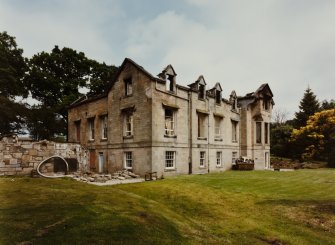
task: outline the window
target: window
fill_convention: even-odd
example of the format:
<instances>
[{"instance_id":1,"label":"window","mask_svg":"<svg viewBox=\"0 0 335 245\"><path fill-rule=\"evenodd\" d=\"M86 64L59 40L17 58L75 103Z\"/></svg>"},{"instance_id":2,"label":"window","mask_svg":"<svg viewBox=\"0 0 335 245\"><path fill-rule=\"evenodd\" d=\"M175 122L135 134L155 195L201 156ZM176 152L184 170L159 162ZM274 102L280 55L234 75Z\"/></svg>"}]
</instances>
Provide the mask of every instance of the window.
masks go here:
<instances>
[{"instance_id":1,"label":"window","mask_svg":"<svg viewBox=\"0 0 335 245\"><path fill-rule=\"evenodd\" d=\"M221 104L221 92L217 90L216 89L215 96L215 100L217 104Z\"/></svg>"},{"instance_id":2,"label":"window","mask_svg":"<svg viewBox=\"0 0 335 245\"><path fill-rule=\"evenodd\" d=\"M222 152L216 152L216 165L217 167L221 167L222 165Z\"/></svg>"},{"instance_id":3,"label":"window","mask_svg":"<svg viewBox=\"0 0 335 245\"><path fill-rule=\"evenodd\" d=\"M133 163L132 152L128 151L130 152L124 152L124 165L125 169L132 169Z\"/></svg>"},{"instance_id":4,"label":"window","mask_svg":"<svg viewBox=\"0 0 335 245\"><path fill-rule=\"evenodd\" d=\"M201 138L206 138L206 115L201 113L198 113L198 137Z\"/></svg>"},{"instance_id":5,"label":"window","mask_svg":"<svg viewBox=\"0 0 335 245\"><path fill-rule=\"evenodd\" d=\"M174 85L173 76L171 75L167 75L166 88L168 91L173 92L174 90Z\"/></svg>"},{"instance_id":6,"label":"window","mask_svg":"<svg viewBox=\"0 0 335 245\"><path fill-rule=\"evenodd\" d=\"M220 117L216 117L218 116L214 117L215 125L215 139L221 139L221 124L222 118Z\"/></svg>"},{"instance_id":7,"label":"window","mask_svg":"<svg viewBox=\"0 0 335 245\"><path fill-rule=\"evenodd\" d=\"M199 84L199 91L198 98L201 99L205 99L205 85L201 84Z\"/></svg>"},{"instance_id":8,"label":"window","mask_svg":"<svg viewBox=\"0 0 335 245\"><path fill-rule=\"evenodd\" d=\"M233 120L232 121L232 142L237 142L237 128L238 122Z\"/></svg>"},{"instance_id":9,"label":"window","mask_svg":"<svg viewBox=\"0 0 335 245\"><path fill-rule=\"evenodd\" d=\"M200 151L200 162L199 166L201 167L205 167L205 153L207 152L203 151Z\"/></svg>"},{"instance_id":10,"label":"window","mask_svg":"<svg viewBox=\"0 0 335 245\"><path fill-rule=\"evenodd\" d=\"M79 142L80 142L80 133L81 135L80 128L80 119L79 121L75 121L76 136L76 141Z\"/></svg>"},{"instance_id":11,"label":"window","mask_svg":"<svg viewBox=\"0 0 335 245\"><path fill-rule=\"evenodd\" d=\"M108 119L107 115L105 115L101 117L101 138L103 139L107 139L107 133L108 123Z\"/></svg>"},{"instance_id":12,"label":"window","mask_svg":"<svg viewBox=\"0 0 335 245\"><path fill-rule=\"evenodd\" d=\"M269 110L270 108L270 100L266 99L264 99L263 102L263 109L265 110Z\"/></svg>"},{"instance_id":13,"label":"window","mask_svg":"<svg viewBox=\"0 0 335 245\"><path fill-rule=\"evenodd\" d=\"M88 120L89 136L89 140L94 140L95 131L94 126L94 118L89 118Z\"/></svg>"},{"instance_id":14,"label":"window","mask_svg":"<svg viewBox=\"0 0 335 245\"><path fill-rule=\"evenodd\" d=\"M128 96L132 95L133 89L132 84L132 80L133 79L129 78L124 80L125 84L125 95Z\"/></svg>"},{"instance_id":15,"label":"window","mask_svg":"<svg viewBox=\"0 0 335 245\"><path fill-rule=\"evenodd\" d=\"M237 109L237 100L235 99L231 102L233 102L232 106L232 110L236 111Z\"/></svg>"},{"instance_id":16,"label":"window","mask_svg":"<svg viewBox=\"0 0 335 245\"><path fill-rule=\"evenodd\" d=\"M173 151L166 151L165 154L165 168L168 169L174 169L175 167L175 153L177 152Z\"/></svg>"},{"instance_id":17,"label":"window","mask_svg":"<svg viewBox=\"0 0 335 245\"><path fill-rule=\"evenodd\" d=\"M269 123L265 123L265 144L269 144L269 128L270 124Z\"/></svg>"},{"instance_id":18,"label":"window","mask_svg":"<svg viewBox=\"0 0 335 245\"><path fill-rule=\"evenodd\" d=\"M133 134L133 113L131 112L127 112L126 114L125 112L124 121L124 136L132 136Z\"/></svg>"},{"instance_id":19,"label":"window","mask_svg":"<svg viewBox=\"0 0 335 245\"><path fill-rule=\"evenodd\" d=\"M256 122L256 143L257 143L261 144L262 142L262 122Z\"/></svg>"},{"instance_id":20,"label":"window","mask_svg":"<svg viewBox=\"0 0 335 245\"><path fill-rule=\"evenodd\" d=\"M235 164L237 159L237 152L232 152L232 163Z\"/></svg>"},{"instance_id":21,"label":"window","mask_svg":"<svg viewBox=\"0 0 335 245\"><path fill-rule=\"evenodd\" d=\"M165 135L170 136L174 136L175 134L175 130L174 115L174 111L170 109L165 109Z\"/></svg>"}]
</instances>

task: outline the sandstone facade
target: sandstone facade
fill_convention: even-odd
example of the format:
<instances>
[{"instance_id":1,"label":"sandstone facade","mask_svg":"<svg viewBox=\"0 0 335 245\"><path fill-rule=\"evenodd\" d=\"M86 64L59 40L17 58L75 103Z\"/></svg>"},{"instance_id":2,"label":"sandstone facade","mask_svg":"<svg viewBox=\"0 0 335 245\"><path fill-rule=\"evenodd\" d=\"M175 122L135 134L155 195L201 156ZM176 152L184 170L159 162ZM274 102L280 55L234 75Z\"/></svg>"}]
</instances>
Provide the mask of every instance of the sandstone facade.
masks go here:
<instances>
[{"instance_id":1,"label":"sandstone facade","mask_svg":"<svg viewBox=\"0 0 335 245\"><path fill-rule=\"evenodd\" d=\"M111 173L125 169L131 170L135 173L143 176L147 172L157 172L158 177L179 174L216 172L231 169L233 162L240 156L254 159L256 168L261 169L269 167L270 144L269 139L269 127L273 103L271 90L267 84L263 84L254 92L239 98L233 90L229 99L222 99L222 86L218 83L212 88L207 90L205 78L201 76L193 83L186 87L176 84L176 73L171 65L167 66L157 77L152 75L127 57L122 64L116 77L111 83L108 92L97 97L91 98L82 97L72 104L68 112L68 129L69 141L79 143L88 149L90 154L89 165L90 170L102 173Z\"/></svg>"},{"instance_id":2,"label":"sandstone facade","mask_svg":"<svg viewBox=\"0 0 335 245\"><path fill-rule=\"evenodd\" d=\"M74 143L58 143L47 141L42 141L36 142L29 140L22 140L15 135L12 136L4 137L0 140L0 175L30 175L32 171L36 169L40 162L52 156L60 156L66 159L76 159L77 164L76 168L80 171L85 171L89 169L88 164L88 152L82 148L80 144ZM53 172L54 168L53 164L46 163L44 166L41 166L41 171L47 170Z\"/></svg>"}]
</instances>

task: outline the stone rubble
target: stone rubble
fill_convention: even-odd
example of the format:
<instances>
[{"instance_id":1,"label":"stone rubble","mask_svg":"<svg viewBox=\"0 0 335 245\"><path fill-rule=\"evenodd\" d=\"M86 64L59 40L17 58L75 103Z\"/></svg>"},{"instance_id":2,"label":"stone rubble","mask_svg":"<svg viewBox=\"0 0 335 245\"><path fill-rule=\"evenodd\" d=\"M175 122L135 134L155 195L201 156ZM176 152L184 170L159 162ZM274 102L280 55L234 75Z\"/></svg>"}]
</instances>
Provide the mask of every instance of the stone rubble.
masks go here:
<instances>
[{"instance_id":1,"label":"stone rubble","mask_svg":"<svg viewBox=\"0 0 335 245\"><path fill-rule=\"evenodd\" d=\"M99 174L91 172L86 172L82 174L78 172L67 176L72 177L76 180L89 183L95 182L96 183L105 183L106 181L113 180L121 180L134 179L138 179L141 177L140 176L135 174L132 172L125 169L124 170L118 171L112 174Z\"/></svg>"}]
</instances>

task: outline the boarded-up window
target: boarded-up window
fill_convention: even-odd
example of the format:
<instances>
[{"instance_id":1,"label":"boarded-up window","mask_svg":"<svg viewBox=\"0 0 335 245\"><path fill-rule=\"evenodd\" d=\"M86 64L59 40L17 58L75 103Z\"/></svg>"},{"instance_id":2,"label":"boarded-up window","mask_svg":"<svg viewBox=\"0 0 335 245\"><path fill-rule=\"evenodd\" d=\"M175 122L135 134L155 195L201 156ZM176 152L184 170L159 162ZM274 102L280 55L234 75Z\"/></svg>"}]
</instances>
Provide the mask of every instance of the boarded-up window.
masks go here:
<instances>
[{"instance_id":1,"label":"boarded-up window","mask_svg":"<svg viewBox=\"0 0 335 245\"><path fill-rule=\"evenodd\" d=\"M215 116L214 118L215 124L215 137L216 139L220 139L222 137L221 132L221 126L222 118L220 117Z\"/></svg>"},{"instance_id":2,"label":"boarded-up window","mask_svg":"<svg viewBox=\"0 0 335 245\"><path fill-rule=\"evenodd\" d=\"M238 122L233 120L231 121L232 125L232 142L237 142L237 128Z\"/></svg>"},{"instance_id":3,"label":"boarded-up window","mask_svg":"<svg viewBox=\"0 0 335 245\"><path fill-rule=\"evenodd\" d=\"M207 116L206 114L198 113L198 137L203 138L207 137L206 136L206 120Z\"/></svg>"}]
</instances>

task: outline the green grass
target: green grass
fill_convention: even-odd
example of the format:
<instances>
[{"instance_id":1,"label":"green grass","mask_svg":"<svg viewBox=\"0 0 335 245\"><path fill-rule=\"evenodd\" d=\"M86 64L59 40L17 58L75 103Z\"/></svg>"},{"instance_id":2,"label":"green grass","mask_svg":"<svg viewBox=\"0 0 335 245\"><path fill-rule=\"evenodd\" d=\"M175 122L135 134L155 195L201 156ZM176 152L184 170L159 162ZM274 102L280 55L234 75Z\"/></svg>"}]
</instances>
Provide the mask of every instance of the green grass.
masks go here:
<instances>
[{"instance_id":1,"label":"green grass","mask_svg":"<svg viewBox=\"0 0 335 245\"><path fill-rule=\"evenodd\" d=\"M316 170L300 170L292 172L277 172L263 171L237 172L229 171L218 174L180 176L158 181L124 185L100 187L65 179L0 178L0 244L13 244L23 242L34 244L274 244L278 242L285 244L335 244L335 169L318 169Z\"/></svg>"}]
</instances>

